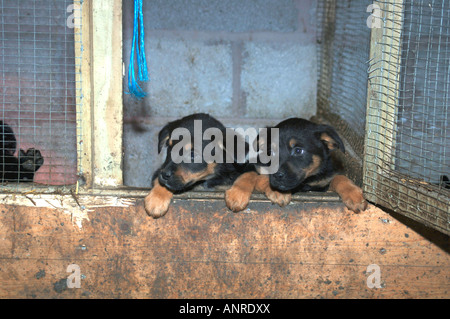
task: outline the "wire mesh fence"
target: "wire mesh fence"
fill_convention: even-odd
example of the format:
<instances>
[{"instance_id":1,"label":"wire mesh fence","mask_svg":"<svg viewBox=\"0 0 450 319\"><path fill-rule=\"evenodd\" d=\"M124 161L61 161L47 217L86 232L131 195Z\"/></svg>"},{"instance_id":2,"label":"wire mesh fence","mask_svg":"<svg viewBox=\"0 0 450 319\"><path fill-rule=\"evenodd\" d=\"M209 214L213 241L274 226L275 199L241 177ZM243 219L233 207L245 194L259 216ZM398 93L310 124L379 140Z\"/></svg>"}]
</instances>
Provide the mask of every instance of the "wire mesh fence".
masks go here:
<instances>
[{"instance_id":1,"label":"wire mesh fence","mask_svg":"<svg viewBox=\"0 0 450 319\"><path fill-rule=\"evenodd\" d=\"M365 193L371 200L448 234L450 229L449 206L450 191L445 181L450 172L448 153L450 145L447 127L448 123L448 106L450 59L450 33L449 26L450 3L444 0L426 1L400 1L393 0L378 2L383 23L372 35L371 59L369 69L369 90L364 178Z\"/></svg>"},{"instance_id":2,"label":"wire mesh fence","mask_svg":"<svg viewBox=\"0 0 450 319\"><path fill-rule=\"evenodd\" d=\"M0 0L0 139L0 162L1 168L0 185L18 185L27 182L48 185L71 185L77 182L77 147L76 143L77 111L77 98L80 94L76 84L76 64L80 63L75 55L75 37L73 24L77 1L63 0L50 1L14 0Z\"/></svg>"},{"instance_id":3,"label":"wire mesh fence","mask_svg":"<svg viewBox=\"0 0 450 319\"><path fill-rule=\"evenodd\" d=\"M369 200L433 227L448 234L450 224L449 199L450 193L448 179L450 171L448 124L448 112L450 81L450 4L448 0L423 1L318 1L318 45L319 67L318 104L319 115L334 125L351 146L356 157L361 159L362 167L358 163L352 169L355 180L361 179L366 195Z\"/></svg>"},{"instance_id":4,"label":"wire mesh fence","mask_svg":"<svg viewBox=\"0 0 450 319\"><path fill-rule=\"evenodd\" d=\"M352 159L356 159L348 173L358 184L362 184L362 162L364 150L364 137L366 110L367 86L367 62L369 58L370 34L370 29L367 25L367 8L372 1L319 1L317 11L318 70L318 90L317 94L318 108L318 115L334 126L350 145L349 151L353 150Z\"/></svg>"},{"instance_id":5,"label":"wire mesh fence","mask_svg":"<svg viewBox=\"0 0 450 319\"><path fill-rule=\"evenodd\" d=\"M363 185L367 198L373 202L394 210L449 234L450 219L449 202L450 193L448 179L450 175L448 124L448 111L450 80L450 0L380 1L318 0L317 12L318 70L318 116L333 124L348 144L353 160L350 174L357 183ZM77 182L78 173L77 160L82 156L76 140L81 128L80 118L82 93L79 82L83 81L79 72L81 62L76 50L82 50L81 35L73 25L73 14L82 1L57 0L53 1L0 0L0 102L0 186L15 185L21 191L23 184L72 185Z\"/></svg>"},{"instance_id":6,"label":"wire mesh fence","mask_svg":"<svg viewBox=\"0 0 450 319\"><path fill-rule=\"evenodd\" d=\"M448 124L448 112L450 81L449 65L450 53L450 1L413 1L405 2L402 35L399 105L397 123L398 127L396 157L396 170L429 183L439 185L441 180L450 172L450 144Z\"/></svg>"}]
</instances>

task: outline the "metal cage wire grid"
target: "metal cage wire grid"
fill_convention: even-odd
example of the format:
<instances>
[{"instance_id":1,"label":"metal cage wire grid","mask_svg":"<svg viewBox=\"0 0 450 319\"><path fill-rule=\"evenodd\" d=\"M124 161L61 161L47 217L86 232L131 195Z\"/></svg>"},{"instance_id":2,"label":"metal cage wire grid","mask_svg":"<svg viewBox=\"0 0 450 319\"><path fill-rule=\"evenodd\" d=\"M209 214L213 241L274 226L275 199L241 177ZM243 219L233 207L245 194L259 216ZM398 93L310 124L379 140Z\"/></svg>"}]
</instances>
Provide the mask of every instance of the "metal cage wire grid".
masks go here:
<instances>
[{"instance_id":1,"label":"metal cage wire grid","mask_svg":"<svg viewBox=\"0 0 450 319\"><path fill-rule=\"evenodd\" d=\"M347 158L347 162L352 164L348 171L349 176L359 184L362 184L362 170L364 151L364 137L366 110L367 86L367 62L369 58L370 39L371 31L366 25L367 15L366 10L371 1L318 1L317 15L318 81L317 101L318 116L334 126L348 143L347 152L352 156Z\"/></svg>"},{"instance_id":2,"label":"metal cage wire grid","mask_svg":"<svg viewBox=\"0 0 450 319\"><path fill-rule=\"evenodd\" d=\"M81 14L79 12L82 1L58 0L59 1L0 0L0 45L0 82L1 120L11 128L17 141L14 155L21 163L23 155L19 150L38 149L43 157L43 164L34 175L34 183L22 183L4 180L0 181L3 189L13 188L16 192L24 190L29 186L33 187L38 184L49 185L72 185L76 183L77 177L77 155L77 126L82 126L77 120L77 112L81 112L80 99L82 95L80 87L76 82L81 81L80 66L80 58L75 55L75 41L81 41L80 29L74 28L73 22L80 23ZM16 169L21 170L20 164ZM36 152L34 161L36 165Z\"/></svg>"},{"instance_id":3,"label":"metal cage wire grid","mask_svg":"<svg viewBox=\"0 0 450 319\"><path fill-rule=\"evenodd\" d=\"M445 180L450 172L450 159L448 155L450 141L447 131L448 119L450 56L450 4L447 0L424 1L392 1L378 1L383 20L381 27L372 33L371 56L369 69L368 104L366 126L366 141L364 171L364 189L369 199L383 206L394 210L425 224L448 234L450 229L449 195L450 191Z\"/></svg>"},{"instance_id":4,"label":"metal cage wire grid","mask_svg":"<svg viewBox=\"0 0 450 319\"><path fill-rule=\"evenodd\" d=\"M348 174L363 186L366 196L371 201L449 234L449 189L445 179L449 177L449 166L448 105L450 82L449 52L450 46L450 4L448 0L423 1L337 1L318 1L317 32L319 65L318 102L318 112L321 117L334 125L347 142L356 159L350 167Z\"/></svg>"},{"instance_id":5,"label":"metal cage wire grid","mask_svg":"<svg viewBox=\"0 0 450 319\"><path fill-rule=\"evenodd\" d=\"M448 151L449 141L447 132L448 116L447 110L449 85L449 30L450 12L448 0L422 1L374 1L380 7L382 28L369 29L366 24L367 8L373 2L338 1L318 1L319 82L318 87L318 115L332 122L347 141L357 159L356 180L361 179L368 199L376 203L395 210L444 232L449 233L449 191L441 179L449 173ZM45 162L35 175L34 183L50 185L74 185L80 170L77 163L81 156L80 147L77 154L77 139L81 143L81 123L79 119L82 98L80 66L81 60L75 53L80 30L68 26L68 19L72 12L68 8L74 5L74 1L60 0L51 2L0 0L1 22L0 80L2 85L0 90L2 120L11 127L17 140L15 156L20 157L19 149L40 149Z\"/></svg>"}]
</instances>

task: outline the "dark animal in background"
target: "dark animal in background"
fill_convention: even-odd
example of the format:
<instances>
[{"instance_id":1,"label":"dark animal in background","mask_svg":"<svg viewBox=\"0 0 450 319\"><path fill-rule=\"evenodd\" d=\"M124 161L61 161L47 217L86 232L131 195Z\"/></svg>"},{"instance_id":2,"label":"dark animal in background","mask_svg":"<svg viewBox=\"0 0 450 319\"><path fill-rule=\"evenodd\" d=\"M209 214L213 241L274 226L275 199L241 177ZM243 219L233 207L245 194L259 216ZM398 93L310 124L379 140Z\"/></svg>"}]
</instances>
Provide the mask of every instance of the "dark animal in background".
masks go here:
<instances>
[{"instance_id":1,"label":"dark animal in background","mask_svg":"<svg viewBox=\"0 0 450 319\"><path fill-rule=\"evenodd\" d=\"M28 149L26 152L21 149L20 148L18 157L13 156L16 150L16 139L13 130L7 124L0 120L0 183L7 182L29 182L33 181L35 172L41 167L44 162L44 159L41 154L40 151L33 148Z\"/></svg>"},{"instance_id":2,"label":"dark animal in background","mask_svg":"<svg viewBox=\"0 0 450 319\"><path fill-rule=\"evenodd\" d=\"M441 188L450 189L450 179L445 175L441 175L440 177L440 181L439 185Z\"/></svg>"},{"instance_id":3,"label":"dark animal in background","mask_svg":"<svg viewBox=\"0 0 450 319\"><path fill-rule=\"evenodd\" d=\"M279 167L277 172L267 175L260 175L255 172L248 172L239 177L234 184L226 193L226 204L233 211L243 210L247 205L254 189L264 193L273 202L283 206L288 204L291 200L291 194L296 192L333 190L340 196L347 208L357 213L363 211L367 208L367 203L363 196L363 191L343 174L344 167L335 154L335 150L345 151L344 144L332 126L316 124L304 119L296 118L290 118L279 123L274 127L279 129L279 145L272 143L265 146L268 152L277 152L279 156ZM256 142L260 147L267 142L259 137ZM256 170L260 172L261 166L257 164Z\"/></svg>"},{"instance_id":4,"label":"dark animal in background","mask_svg":"<svg viewBox=\"0 0 450 319\"><path fill-rule=\"evenodd\" d=\"M223 124L208 114L202 113L196 113L169 123L163 127L159 133L158 146L158 152L161 152L163 147L167 147L166 158L164 163L154 174L152 180L152 189L146 197L144 201L146 212L152 217L157 218L165 215L169 208L170 203L174 193L180 193L191 189L196 185L202 184L206 188L211 188L220 185L232 185L236 178L250 168L244 163L237 163L233 153L234 162L226 161L226 154L227 138L226 129ZM202 156L206 146L210 144L212 140L203 139L203 135L208 128L214 128L220 130L223 139L218 144L219 146L218 151L223 153L224 162L206 162L204 156ZM184 145L183 150L190 158L190 160L180 162L176 161L172 157L172 150L180 148L180 145ZM201 150L194 147L195 126L194 121L201 121ZM182 142L181 138L172 136L173 131L178 128L183 128L188 130L190 134L191 140ZM237 138L236 134L233 138L235 143Z\"/></svg>"}]
</instances>

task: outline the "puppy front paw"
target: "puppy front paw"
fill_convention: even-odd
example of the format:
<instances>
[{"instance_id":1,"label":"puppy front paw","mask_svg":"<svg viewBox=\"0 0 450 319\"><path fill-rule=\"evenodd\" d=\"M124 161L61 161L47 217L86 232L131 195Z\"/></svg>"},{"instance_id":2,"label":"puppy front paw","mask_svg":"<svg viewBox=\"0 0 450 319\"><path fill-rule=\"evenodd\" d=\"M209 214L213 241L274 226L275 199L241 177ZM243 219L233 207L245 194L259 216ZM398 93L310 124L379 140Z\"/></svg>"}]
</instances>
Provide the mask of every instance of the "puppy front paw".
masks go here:
<instances>
[{"instance_id":1,"label":"puppy front paw","mask_svg":"<svg viewBox=\"0 0 450 319\"><path fill-rule=\"evenodd\" d=\"M243 174L234 182L232 187L225 192L225 199L227 207L234 212L242 211L246 208L250 200L251 194L253 193L258 175L256 172L248 172Z\"/></svg>"},{"instance_id":2,"label":"puppy front paw","mask_svg":"<svg viewBox=\"0 0 450 319\"><path fill-rule=\"evenodd\" d=\"M358 213L366 210L368 204L363 195L363 193L362 189L361 189L355 185L350 185L345 191L340 194L342 200L346 207L350 210L356 213Z\"/></svg>"},{"instance_id":3,"label":"puppy front paw","mask_svg":"<svg viewBox=\"0 0 450 319\"><path fill-rule=\"evenodd\" d=\"M367 209L368 204L363 195L363 191L344 175L336 175L332 180L330 184L330 189L336 191L347 208L352 211L356 213L362 212Z\"/></svg>"},{"instance_id":4,"label":"puppy front paw","mask_svg":"<svg viewBox=\"0 0 450 319\"><path fill-rule=\"evenodd\" d=\"M291 193L283 193L270 189L272 188L267 188L265 192L266 195L269 200L273 203L277 204L282 207L283 207L290 203L292 197Z\"/></svg>"},{"instance_id":5,"label":"puppy front paw","mask_svg":"<svg viewBox=\"0 0 450 319\"><path fill-rule=\"evenodd\" d=\"M244 190L238 186L233 186L225 192L225 201L227 206L230 210L234 212L238 212L244 210L247 206L250 200L251 195L252 193Z\"/></svg>"},{"instance_id":6,"label":"puppy front paw","mask_svg":"<svg viewBox=\"0 0 450 319\"><path fill-rule=\"evenodd\" d=\"M146 211L148 215L154 218L158 218L163 216L167 213L173 194L168 190L158 184L156 185L144 199L144 206Z\"/></svg>"}]
</instances>

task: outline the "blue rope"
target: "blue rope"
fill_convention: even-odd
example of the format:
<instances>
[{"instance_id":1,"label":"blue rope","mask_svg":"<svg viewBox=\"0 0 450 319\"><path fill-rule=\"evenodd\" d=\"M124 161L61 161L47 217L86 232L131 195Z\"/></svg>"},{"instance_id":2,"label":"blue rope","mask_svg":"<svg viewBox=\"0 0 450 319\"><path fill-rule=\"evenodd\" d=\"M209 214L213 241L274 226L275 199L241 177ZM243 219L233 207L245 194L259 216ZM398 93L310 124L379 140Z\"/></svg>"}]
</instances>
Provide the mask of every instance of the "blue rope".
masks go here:
<instances>
[{"instance_id":1,"label":"blue rope","mask_svg":"<svg viewBox=\"0 0 450 319\"><path fill-rule=\"evenodd\" d=\"M135 65L134 61L135 57L135 51L136 49L137 61L138 75L139 81L143 81L145 82L149 80L145 51L144 40L144 28L142 6L143 0L134 0L134 16L133 37L131 49L130 60L128 74L128 86L130 93L139 99L144 97L148 94L140 87L136 80L135 71Z\"/></svg>"}]
</instances>

